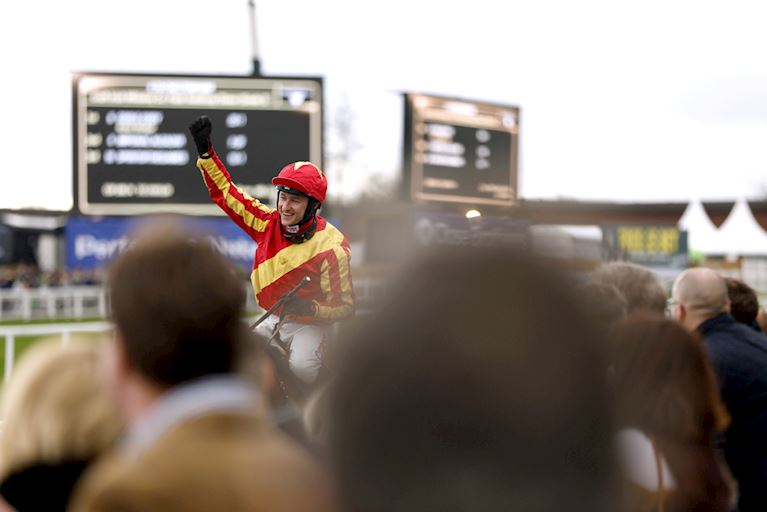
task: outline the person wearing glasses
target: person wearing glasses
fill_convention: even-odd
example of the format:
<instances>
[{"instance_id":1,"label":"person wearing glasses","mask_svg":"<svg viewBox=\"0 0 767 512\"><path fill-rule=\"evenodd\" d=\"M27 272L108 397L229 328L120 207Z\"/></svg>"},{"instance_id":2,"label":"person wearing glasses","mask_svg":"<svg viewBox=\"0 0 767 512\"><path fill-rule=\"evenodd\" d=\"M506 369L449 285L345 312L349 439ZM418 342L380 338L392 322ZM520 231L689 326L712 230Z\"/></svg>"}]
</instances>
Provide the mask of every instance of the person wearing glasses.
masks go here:
<instances>
[{"instance_id":1,"label":"person wearing glasses","mask_svg":"<svg viewBox=\"0 0 767 512\"><path fill-rule=\"evenodd\" d=\"M675 281L672 290L671 304L673 317L690 331L698 331L703 337L709 358L718 375L722 398L731 416L731 425L724 434L722 444L725 457L739 488L738 512L767 511L767 400L767 337L751 328L736 321L730 314L730 303L725 279L714 270L706 268L692 268L681 273Z\"/></svg>"}]
</instances>

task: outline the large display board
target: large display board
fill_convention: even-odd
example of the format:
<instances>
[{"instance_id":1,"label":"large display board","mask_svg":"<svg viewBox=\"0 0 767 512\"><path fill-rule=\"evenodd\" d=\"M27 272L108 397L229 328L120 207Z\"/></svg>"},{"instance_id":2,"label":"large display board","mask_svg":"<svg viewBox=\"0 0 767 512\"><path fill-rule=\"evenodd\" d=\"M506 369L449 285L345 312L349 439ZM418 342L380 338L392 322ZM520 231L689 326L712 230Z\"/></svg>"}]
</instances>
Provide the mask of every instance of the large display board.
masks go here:
<instances>
[{"instance_id":1,"label":"large display board","mask_svg":"<svg viewBox=\"0 0 767 512\"><path fill-rule=\"evenodd\" d=\"M519 111L517 107L413 93L407 93L405 97L405 193L414 201L458 202L470 205L485 204L512 206L517 202L518 151L519 131Z\"/></svg>"},{"instance_id":2,"label":"large display board","mask_svg":"<svg viewBox=\"0 0 767 512\"><path fill-rule=\"evenodd\" d=\"M322 166L323 116L322 79L317 77L261 78L103 74L75 74L73 82L74 134L74 193L76 209L83 214L100 215L124 215L165 212L207 215L220 213L211 200L195 166L197 152L187 132L187 125L201 114L209 115L214 126L213 141L217 152L239 186L252 195L266 202L273 203L275 193L270 179L285 165L293 161L312 161Z\"/></svg>"},{"instance_id":3,"label":"large display board","mask_svg":"<svg viewBox=\"0 0 767 512\"><path fill-rule=\"evenodd\" d=\"M604 248L606 260L622 260L647 265L679 266L684 268L688 263L688 233L672 225L602 225Z\"/></svg>"}]
</instances>

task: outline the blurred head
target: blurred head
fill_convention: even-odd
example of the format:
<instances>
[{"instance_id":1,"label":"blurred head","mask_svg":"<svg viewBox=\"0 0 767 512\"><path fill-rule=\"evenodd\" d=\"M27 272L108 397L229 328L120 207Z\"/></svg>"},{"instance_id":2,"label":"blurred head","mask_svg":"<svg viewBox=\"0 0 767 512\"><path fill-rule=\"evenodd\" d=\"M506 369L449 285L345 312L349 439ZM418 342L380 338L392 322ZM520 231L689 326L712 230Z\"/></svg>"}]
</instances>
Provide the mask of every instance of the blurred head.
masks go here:
<instances>
[{"instance_id":1,"label":"blurred head","mask_svg":"<svg viewBox=\"0 0 767 512\"><path fill-rule=\"evenodd\" d=\"M747 325L752 326L756 320L759 309L759 304L757 295L755 290L742 281L734 278L725 278L730 306L730 314L739 322Z\"/></svg>"},{"instance_id":2,"label":"blurred head","mask_svg":"<svg viewBox=\"0 0 767 512\"><path fill-rule=\"evenodd\" d=\"M98 372L103 343L76 340L64 347L57 339L41 341L24 353L3 392L2 413L3 422L0 440L0 472L4 476L12 472L34 464L54 464L71 461L87 461L103 451L116 439L121 429L114 406L105 391Z\"/></svg>"},{"instance_id":3,"label":"blurred head","mask_svg":"<svg viewBox=\"0 0 767 512\"><path fill-rule=\"evenodd\" d=\"M387 294L393 299L369 317L345 339L337 364L338 374L326 393L328 443L343 495L350 510L381 511L462 510L611 510L609 486L612 460L610 445L611 421L603 378L604 366L592 331L569 288L556 271L521 254L498 250L453 250L424 257L400 277Z\"/></svg>"},{"instance_id":4,"label":"blurred head","mask_svg":"<svg viewBox=\"0 0 767 512\"><path fill-rule=\"evenodd\" d=\"M762 332L767 334L767 314L763 307L759 307L756 319L756 322Z\"/></svg>"},{"instance_id":5,"label":"blurred head","mask_svg":"<svg viewBox=\"0 0 767 512\"><path fill-rule=\"evenodd\" d=\"M611 262L602 265L592 272L589 279L593 283L614 286L623 296L627 303L627 312L644 311L664 315L666 306L666 293L662 284L656 274L644 267L632 263L620 262Z\"/></svg>"},{"instance_id":6,"label":"blurred head","mask_svg":"<svg viewBox=\"0 0 767 512\"><path fill-rule=\"evenodd\" d=\"M626 317L628 305L626 300L620 292L615 286L611 285L593 282L588 282L580 290L583 301L587 317L591 319L597 328L605 335L614 324L622 320Z\"/></svg>"},{"instance_id":7,"label":"blurred head","mask_svg":"<svg viewBox=\"0 0 767 512\"><path fill-rule=\"evenodd\" d=\"M724 278L712 269L700 267L689 269L681 273L675 281L672 290L673 314L675 319L689 330L695 330L703 322L729 311L730 304L726 284Z\"/></svg>"},{"instance_id":8,"label":"blurred head","mask_svg":"<svg viewBox=\"0 0 767 512\"><path fill-rule=\"evenodd\" d=\"M646 316L636 316L618 324L611 333L611 362L614 370L613 383L617 395L618 419L622 425L634 426L652 434L662 434L698 442L710 439L713 433L724 430L729 420L728 415L720 399L716 379L705 354L702 339L697 332L690 332L673 320Z\"/></svg>"},{"instance_id":9,"label":"blurred head","mask_svg":"<svg viewBox=\"0 0 767 512\"><path fill-rule=\"evenodd\" d=\"M163 227L139 235L132 246L118 258L110 269L108 283L110 291L113 320L116 326L118 361L124 361L126 373L137 375L160 390L203 376L233 372L242 335L241 315L245 297L243 285L229 262L214 249L206 239L193 236L176 227ZM120 364L111 373L120 375Z\"/></svg>"},{"instance_id":10,"label":"blurred head","mask_svg":"<svg viewBox=\"0 0 767 512\"><path fill-rule=\"evenodd\" d=\"M618 324L611 332L611 372L617 407L617 417L620 427L638 429L654 440L667 462L676 481L668 510L728 510L730 491L725 466L719 462L714 443L714 435L725 430L729 422L729 416L720 398L716 378L707 358L701 336L696 332L689 331L675 321L654 316L636 316Z\"/></svg>"}]
</instances>

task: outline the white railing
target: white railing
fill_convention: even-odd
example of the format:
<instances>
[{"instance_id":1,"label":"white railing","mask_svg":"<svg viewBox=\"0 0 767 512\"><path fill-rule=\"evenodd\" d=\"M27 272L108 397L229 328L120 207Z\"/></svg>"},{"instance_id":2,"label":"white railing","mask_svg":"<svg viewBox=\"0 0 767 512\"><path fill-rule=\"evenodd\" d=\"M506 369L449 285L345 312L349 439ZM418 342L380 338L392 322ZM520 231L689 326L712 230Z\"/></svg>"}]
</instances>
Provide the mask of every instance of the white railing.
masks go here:
<instances>
[{"instance_id":1,"label":"white railing","mask_svg":"<svg viewBox=\"0 0 767 512\"><path fill-rule=\"evenodd\" d=\"M0 289L0 321L7 320L62 319L107 318L109 310L109 302L105 287L101 286L65 286L67 287L20 289ZM248 299L246 307L248 311L258 310L251 288L247 285L247 295Z\"/></svg>"},{"instance_id":2,"label":"white railing","mask_svg":"<svg viewBox=\"0 0 767 512\"><path fill-rule=\"evenodd\" d=\"M33 320L31 319L106 317L108 309L107 297L102 286L68 286L59 288L6 289L0 290L0 320Z\"/></svg>"},{"instance_id":3,"label":"white railing","mask_svg":"<svg viewBox=\"0 0 767 512\"><path fill-rule=\"evenodd\" d=\"M88 322L85 323L45 324L31 325L12 325L0 326L0 338L4 338L4 351L5 355L4 370L4 379L7 381L13 370L16 351L16 339L20 336L50 336L59 335L62 344L68 344L73 333L98 333L110 331L113 327L111 323L107 322Z\"/></svg>"},{"instance_id":4,"label":"white railing","mask_svg":"<svg viewBox=\"0 0 767 512\"><path fill-rule=\"evenodd\" d=\"M22 289L0 289L0 320L26 321L38 319L64 319L107 318L109 311L110 303L104 286L66 286L66 287ZM370 305L384 296L386 288L382 279L370 277L354 278L354 287L359 310L366 310ZM249 282L245 287L247 299L246 311L253 312L261 311L254 299Z\"/></svg>"},{"instance_id":5,"label":"white railing","mask_svg":"<svg viewBox=\"0 0 767 512\"><path fill-rule=\"evenodd\" d=\"M0 290L0 319L28 320L34 318L57 318L78 317L90 316L97 317L106 317L107 309L107 298L103 287L73 287L24 290ZM12 372L16 353L16 341L19 336L58 336L63 344L69 343L72 333L97 333L110 331L113 327L110 322L101 321L97 322L11 325L0 325L0 339L4 339L5 366L4 379L8 379ZM386 287L382 279L366 277L354 280L355 293L357 298L357 314L367 313L373 305L385 296ZM255 303L252 292L248 291L249 323L256 319L262 312Z\"/></svg>"}]
</instances>

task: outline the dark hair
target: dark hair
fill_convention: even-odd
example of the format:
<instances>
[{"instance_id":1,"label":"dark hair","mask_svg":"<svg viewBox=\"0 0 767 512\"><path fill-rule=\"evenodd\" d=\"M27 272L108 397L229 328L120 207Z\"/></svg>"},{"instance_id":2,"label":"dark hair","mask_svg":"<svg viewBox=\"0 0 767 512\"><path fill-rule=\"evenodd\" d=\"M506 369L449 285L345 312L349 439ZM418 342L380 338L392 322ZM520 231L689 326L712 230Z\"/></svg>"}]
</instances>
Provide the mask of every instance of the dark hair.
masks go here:
<instances>
[{"instance_id":1,"label":"dark hair","mask_svg":"<svg viewBox=\"0 0 767 512\"><path fill-rule=\"evenodd\" d=\"M453 249L421 258L390 289L390 300L343 340L337 375L328 392L328 444L343 496L351 511L510 510L614 510L610 498L612 466L611 438L612 426L603 374L604 365L592 330L560 273L525 255L505 250Z\"/></svg>"},{"instance_id":2,"label":"dark hair","mask_svg":"<svg viewBox=\"0 0 767 512\"><path fill-rule=\"evenodd\" d=\"M754 324L758 313L759 306L757 294L754 290L743 281L733 278L725 278L730 305L730 314L739 322L750 326Z\"/></svg>"},{"instance_id":3,"label":"dark hair","mask_svg":"<svg viewBox=\"0 0 767 512\"><path fill-rule=\"evenodd\" d=\"M141 235L131 247L116 260L108 275L111 298L112 317L120 333L129 361L143 376L161 386L168 387L206 375L231 372L235 368L238 345L241 339L241 317L245 290L230 264L206 240L167 228Z\"/></svg>"},{"instance_id":4,"label":"dark hair","mask_svg":"<svg viewBox=\"0 0 767 512\"><path fill-rule=\"evenodd\" d=\"M718 465L714 439L715 434L724 431L729 421L729 417L720 398L715 376L704 351L702 339L698 333L689 332L676 322L669 319L638 315L618 324L611 333L613 380L616 399L619 425L638 429L655 440L667 461L676 481L676 490L670 510L728 511L729 492L724 475Z\"/></svg>"}]
</instances>

